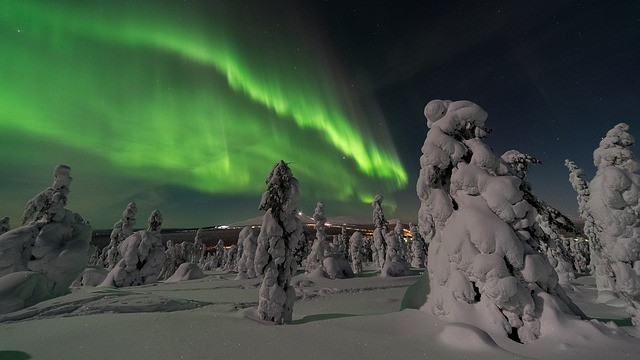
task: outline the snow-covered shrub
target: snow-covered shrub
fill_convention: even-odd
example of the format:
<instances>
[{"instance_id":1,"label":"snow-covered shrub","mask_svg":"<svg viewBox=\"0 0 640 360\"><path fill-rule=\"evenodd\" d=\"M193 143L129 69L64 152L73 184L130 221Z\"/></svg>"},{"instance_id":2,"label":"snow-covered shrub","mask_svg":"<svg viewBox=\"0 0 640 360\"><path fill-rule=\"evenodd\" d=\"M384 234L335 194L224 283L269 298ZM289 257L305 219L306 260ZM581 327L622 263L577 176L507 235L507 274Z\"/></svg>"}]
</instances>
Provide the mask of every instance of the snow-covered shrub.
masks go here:
<instances>
[{"instance_id":1,"label":"snow-covered shrub","mask_svg":"<svg viewBox=\"0 0 640 360\"><path fill-rule=\"evenodd\" d=\"M165 259L165 248L162 242L160 234L161 226L163 219L162 215L158 210L154 210L148 220L148 229L137 231L128 237L118 246L118 250L122 258L109 273L104 281L100 286L104 286L123 287L141 285L157 282Z\"/></svg>"},{"instance_id":2,"label":"snow-covered shrub","mask_svg":"<svg viewBox=\"0 0 640 360\"><path fill-rule=\"evenodd\" d=\"M255 255L257 244L257 239L253 230L250 226L247 226L242 229L239 235L239 241L242 240L243 250L242 254L238 263L238 272L237 279L251 279L256 277L254 262Z\"/></svg>"},{"instance_id":3,"label":"snow-covered shrub","mask_svg":"<svg viewBox=\"0 0 640 360\"><path fill-rule=\"evenodd\" d=\"M355 277L347 258L341 254L339 244L339 236L334 236L334 243L328 243L324 248L324 253L322 267L324 270L324 276L333 279L342 279Z\"/></svg>"},{"instance_id":4,"label":"snow-covered shrub","mask_svg":"<svg viewBox=\"0 0 640 360\"><path fill-rule=\"evenodd\" d=\"M349 241L350 246L349 248L349 252L354 273L359 273L363 271L363 267L362 263L365 261L365 257L363 249L363 236L360 232L356 231L352 235Z\"/></svg>"},{"instance_id":5,"label":"snow-covered shrub","mask_svg":"<svg viewBox=\"0 0 640 360\"><path fill-rule=\"evenodd\" d=\"M411 223L409 225L412 236L411 252L412 256L411 266L415 268L425 268L426 250L426 246L419 232L418 228L415 224Z\"/></svg>"},{"instance_id":6,"label":"snow-covered shrub","mask_svg":"<svg viewBox=\"0 0 640 360\"><path fill-rule=\"evenodd\" d=\"M599 146L594 152L594 164L597 168L596 175L589 184L590 195L586 205L586 211L592 216L596 229L599 230L598 239L602 249L603 259L610 264L613 271L614 288L619 295L630 302L632 319L636 325L640 325L640 175L637 173L640 167L631 150L635 139L628 133L629 125L621 123L613 127L601 141Z\"/></svg>"},{"instance_id":7,"label":"snow-covered shrub","mask_svg":"<svg viewBox=\"0 0 640 360\"><path fill-rule=\"evenodd\" d=\"M386 277L391 276L389 277L405 276L410 275L409 265L403 257L402 255L403 251L403 246L397 235L397 233L392 231L386 234L385 238L386 242L386 253L385 262L381 272L381 276Z\"/></svg>"},{"instance_id":8,"label":"snow-covered shrub","mask_svg":"<svg viewBox=\"0 0 640 360\"><path fill-rule=\"evenodd\" d=\"M580 273L585 273L588 271L589 261L589 243L582 238L578 238L570 241L570 248L572 253L572 257L574 262L574 268Z\"/></svg>"},{"instance_id":9,"label":"snow-covered shrub","mask_svg":"<svg viewBox=\"0 0 640 360\"><path fill-rule=\"evenodd\" d=\"M228 249L225 249L222 268L225 270L232 270L236 269L237 265L238 247L236 244L231 245Z\"/></svg>"},{"instance_id":10,"label":"snow-covered shrub","mask_svg":"<svg viewBox=\"0 0 640 360\"><path fill-rule=\"evenodd\" d=\"M260 319L270 321L279 324L290 323L292 319L293 308L296 297L294 288L290 284L291 277L295 274L297 266L292 254L292 249L296 247L303 227L301 222L296 215L299 192L298 180L293 176L290 169L284 161L280 161L273 168L266 180L267 190L262 196L259 209L266 211L259 234L256 253L254 261L256 273L262 277L262 281L259 292L259 300L257 315Z\"/></svg>"},{"instance_id":11,"label":"snow-covered shrub","mask_svg":"<svg viewBox=\"0 0 640 360\"><path fill-rule=\"evenodd\" d=\"M89 255L88 251L92 232L90 225L78 214L65 209L71 181L70 168L65 165L58 165L54 170L54 178L53 185L37 195L27 204L23 221L27 222L35 216L35 221L0 235L0 284L10 277L12 286L15 285L15 292L8 291L7 295L21 297L26 289L41 289L42 291L33 292L27 302L18 301L12 309L17 310L20 306L39 302L48 298L60 296L70 292L69 287L88 264ZM16 277L9 274L21 272L23 274ZM7 299L0 299L0 303L7 301ZM5 313L9 308L0 310Z\"/></svg>"},{"instance_id":12,"label":"snow-covered shrub","mask_svg":"<svg viewBox=\"0 0 640 360\"><path fill-rule=\"evenodd\" d=\"M400 244L399 255L402 259L407 260L409 251L408 250L404 235L404 228L402 222L398 219L394 228L394 232Z\"/></svg>"},{"instance_id":13,"label":"snow-covered shrub","mask_svg":"<svg viewBox=\"0 0 640 360\"><path fill-rule=\"evenodd\" d=\"M160 272L158 275L158 279L161 280L167 279L169 277L174 273L180 264L179 259L179 244L174 244L172 240L167 240L165 247L166 248L164 258Z\"/></svg>"},{"instance_id":14,"label":"snow-covered shrub","mask_svg":"<svg viewBox=\"0 0 640 360\"><path fill-rule=\"evenodd\" d=\"M557 307L550 306L546 310L562 309L571 315L585 316L570 300L559 285L557 275L545 256L539 252L541 232L535 221L536 211L523 195L521 179L509 174L509 166L481 140L488 132L484 127L487 114L481 107L469 101L452 101L433 100L424 108L429 128L420 159L421 170L417 185L421 206L418 216L420 233L429 242L428 263L431 290L423 309L452 321L468 322L494 333L500 333L522 342L531 342L540 336L541 302L536 302L540 293L552 294L548 298L561 305Z\"/></svg>"},{"instance_id":15,"label":"snow-covered shrub","mask_svg":"<svg viewBox=\"0 0 640 360\"><path fill-rule=\"evenodd\" d=\"M197 264L202 264L204 259L205 253L205 246L203 240L204 240L203 229L199 228L196 233L194 240L194 244L193 253L189 262Z\"/></svg>"},{"instance_id":16,"label":"snow-covered shrub","mask_svg":"<svg viewBox=\"0 0 640 360\"><path fill-rule=\"evenodd\" d=\"M0 235L10 230L10 221L9 217L5 217L1 220L0 221Z\"/></svg>"},{"instance_id":17,"label":"snow-covered shrub","mask_svg":"<svg viewBox=\"0 0 640 360\"><path fill-rule=\"evenodd\" d=\"M298 266L304 266L306 269L306 260L310 252L309 242L307 239L308 234L305 228L301 234L298 244L293 250L294 257Z\"/></svg>"},{"instance_id":18,"label":"snow-covered shrub","mask_svg":"<svg viewBox=\"0 0 640 360\"><path fill-rule=\"evenodd\" d=\"M341 227L341 232L337 237L337 243L338 249L340 256L341 256L348 260L349 254L349 250L347 232L345 227Z\"/></svg>"},{"instance_id":19,"label":"snow-covered shrub","mask_svg":"<svg viewBox=\"0 0 640 360\"><path fill-rule=\"evenodd\" d=\"M372 249L373 255L373 261L376 266L382 270L385 261L386 253L386 241L384 236L388 231L388 223L385 218L381 205L384 198L380 195L376 195L372 204L373 210L373 221L375 228L373 235L373 245Z\"/></svg>"}]
</instances>

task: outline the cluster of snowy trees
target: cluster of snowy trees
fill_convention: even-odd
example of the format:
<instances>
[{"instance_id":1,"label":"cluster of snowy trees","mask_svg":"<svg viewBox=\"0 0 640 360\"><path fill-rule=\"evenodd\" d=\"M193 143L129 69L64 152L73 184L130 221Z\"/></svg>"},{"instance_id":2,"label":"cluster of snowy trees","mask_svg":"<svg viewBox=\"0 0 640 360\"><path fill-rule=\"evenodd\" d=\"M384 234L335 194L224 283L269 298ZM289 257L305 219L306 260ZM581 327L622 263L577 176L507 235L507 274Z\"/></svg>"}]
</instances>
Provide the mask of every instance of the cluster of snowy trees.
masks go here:
<instances>
[{"instance_id":1,"label":"cluster of snowy trees","mask_svg":"<svg viewBox=\"0 0 640 360\"><path fill-rule=\"evenodd\" d=\"M53 297L70 293L69 286L87 265L89 258L90 243L92 231L90 224L78 214L66 209L72 179L69 166L59 165L54 168L52 185L38 194L27 203L22 219L22 226L0 234L0 299L0 313L11 312Z\"/></svg>"}]
</instances>

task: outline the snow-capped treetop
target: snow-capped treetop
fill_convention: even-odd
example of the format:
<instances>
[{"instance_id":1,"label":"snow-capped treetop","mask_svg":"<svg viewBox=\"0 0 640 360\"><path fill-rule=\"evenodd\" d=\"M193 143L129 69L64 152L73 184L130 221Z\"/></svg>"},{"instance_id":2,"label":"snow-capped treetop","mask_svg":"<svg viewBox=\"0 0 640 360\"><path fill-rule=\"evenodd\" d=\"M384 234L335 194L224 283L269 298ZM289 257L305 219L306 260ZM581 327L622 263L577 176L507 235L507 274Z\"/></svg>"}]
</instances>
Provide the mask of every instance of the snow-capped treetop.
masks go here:
<instances>
[{"instance_id":1,"label":"snow-capped treetop","mask_svg":"<svg viewBox=\"0 0 640 360\"><path fill-rule=\"evenodd\" d=\"M525 178L529 168L530 164L541 164L541 161L530 155L522 153L516 150L509 150L501 156L502 160L506 162L510 166L512 174L516 176L521 179Z\"/></svg>"},{"instance_id":2,"label":"snow-capped treetop","mask_svg":"<svg viewBox=\"0 0 640 360\"><path fill-rule=\"evenodd\" d=\"M9 217L5 217L1 220L0 221L0 234L4 233L10 230L10 221Z\"/></svg>"},{"instance_id":3,"label":"snow-capped treetop","mask_svg":"<svg viewBox=\"0 0 640 360\"><path fill-rule=\"evenodd\" d=\"M274 217L282 217L282 214L288 214L294 211L297 205L299 194L299 187L298 180L292 174L290 169L286 163L281 160L272 170L266 180L267 187L267 191L263 193L259 209L265 211L270 210Z\"/></svg>"},{"instance_id":4,"label":"snow-capped treetop","mask_svg":"<svg viewBox=\"0 0 640 360\"><path fill-rule=\"evenodd\" d=\"M380 195L376 195L372 204L373 210L373 221L376 228L383 229L386 234L387 228L388 223L385 218L381 205L384 198Z\"/></svg>"},{"instance_id":5,"label":"snow-capped treetop","mask_svg":"<svg viewBox=\"0 0 640 360\"><path fill-rule=\"evenodd\" d=\"M634 143L634 137L628 133L629 127L626 123L619 123L606 133L606 137L601 140L599 146L594 152L594 165L599 169L610 166L615 166L630 172L635 172L640 168L640 164L636 160L630 148Z\"/></svg>"},{"instance_id":6,"label":"snow-capped treetop","mask_svg":"<svg viewBox=\"0 0 640 360\"><path fill-rule=\"evenodd\" d=\"M148 220L148 227L147 231L152 232L159 234L160 232L163 220L163 217L159 210L155 209L151 214Z\"/></svg>"},{"instance_id":7,"label":"snow-capped treetop","mask_svg":"<svg viewBox=\"0 0 640 360\"><path fill-rule=\"evenodd\" d=\"M53 179L53 183L51 186L35 196L26 204L22 219L22 224L25 224L35 216L36 220L40 218L45 214L52 203L52 200L54 193L60 193L66 198L70 191L70 184L73 179L70 175L70 166L59 164L54 168Z\"/></svg>"},{"instance_id":8,"label":"snow-capped treetop","mask_svg":"<svg viewBox=\"0 0 640 360\"><path fill-rule=\"evenodd\" d=\"M135 221L137 210L137 206L135 202L130 202L125 209L122 214L122 219L130 222L135 223Z\"/></svg>"},{"instance_id":9,"label":"snow-capped treetop","mask_svg":"<svg viewBox=\"0 0 640 360\"><path fill-rule=\"evenodd\" d=\"M569 178L571 184L573 188L577 193L578 207L579 213L582 218L585 219L585 207L589 197L590 193L588 184L586 180L584 179L583 170L578 167L572 160L566 159L565 162L565 166L569 169L570 173Z\"/></svg>"}]
</instances>

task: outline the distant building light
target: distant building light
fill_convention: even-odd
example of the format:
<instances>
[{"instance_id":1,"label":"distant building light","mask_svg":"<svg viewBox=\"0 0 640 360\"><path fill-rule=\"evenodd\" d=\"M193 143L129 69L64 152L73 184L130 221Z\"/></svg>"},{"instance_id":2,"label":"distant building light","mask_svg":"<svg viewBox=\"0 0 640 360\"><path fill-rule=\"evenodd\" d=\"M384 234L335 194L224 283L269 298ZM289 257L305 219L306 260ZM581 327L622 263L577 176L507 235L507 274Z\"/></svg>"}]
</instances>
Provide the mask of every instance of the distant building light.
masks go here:
<instances>
[{"instance_id":1,"label":"distant building light","mask_svg":"<svg viewBox=\"0 0 640 360\"><path fill-rule=\"evenodd\" d=\"M298 212L298 215L301 216L304 214L302 212Z\"/></svg>"},{"instance_id":2,"label":"distant building light","mask_svg":"<svg viewBox=\"0 0 640 360\"><path fill-rule=\"evenodd\" d=\"M229 229L229 226L225 225L220 225L222 226L218 226L218 229Z\"/></svg>"}]
</instances>

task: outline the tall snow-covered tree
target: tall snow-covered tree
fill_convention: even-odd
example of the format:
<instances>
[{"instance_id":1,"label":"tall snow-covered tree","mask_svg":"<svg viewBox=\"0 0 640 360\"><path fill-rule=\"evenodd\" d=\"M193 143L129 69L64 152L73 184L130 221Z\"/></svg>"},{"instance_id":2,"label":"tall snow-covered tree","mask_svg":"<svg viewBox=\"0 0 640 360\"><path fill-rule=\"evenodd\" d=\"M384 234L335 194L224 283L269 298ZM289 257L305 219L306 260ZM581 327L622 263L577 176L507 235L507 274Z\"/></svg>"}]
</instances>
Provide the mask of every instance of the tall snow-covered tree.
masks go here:
<instances>
[{"instance_id":1,"label":"tall snow-covered tree","mask_svg":"<svg viewBox=\"0 0 640 360\"><path fill-rule=\"evenodd\" d=\"M372 204L373 210L373 221L375 228L373 235L373 248L372 246L374 264L382 270L384 266L386 254L386 241L384 236L388 233L388 223L385 218L382 206L383 197L380 195L376 195Z\"/></svg>"},{"instance_id":2,"label":"tall snow-covered tree","mask_svg":"<svg viewBox=\"0 0 640 360\"><path fill-rule=\"evenodd\" d=\"M242 240L243 250L242 254L238 262L238 272L237 279L252 279L256 277L254 262L255 255L257 244L257 239L251 226L245 226L240 233L238 238Z\"/></svg>"},{"instance_id":3,"label":"tall snow-covered tree","mask_svg":"<svg viewBox=\"0 0 640 360\"><path fill-rule=\"evenodd\" d=\"M540 253L540 230L535 220L536 212L533 206L525 199L521 179L509 174L508 165L481 140L489 133L485 128L486 112L473 102L433 100L424 108L429 129L420 160L421 170L417 185L421 206L418 216L421 235L429 241L428 264L431 290L424 308L438 316L453 321L468 322L494 333L500 333L520 342L532 342L540 336L541 309L537 308L536 299L557 303L557 307L546 306L546 311L555 311L558 317L565 311L572 315L585 316L571 301L558 284L558 277L545 256Z\"/></svg>"},{"instance_id":4,"label":"tall snow-covered tree","mask_svg":"<svg viewBox=\"0 0 640 360\"><path fill-rule=\"evenodd\" d=\"M365 260L363 248L363 234L357 231L352 234L352 235L349 241L350 246L349 249L350 256L354 273L359 273L363 271L363 266L362 264Z\"/></svg>"},{"instance_id":5,"label":"tall snow-covered tree","mask_svg":"<svg viewBox=\"0 0 640 360\"><path fill-rule=\"evenodd\" d=\"M306 266L305 271L310 273L320 269L324 272L322 265L326 248L328 244L326 241L326 227L325 229L326 217L323 202L317 202L313 216L315 223L316 235L310 252L306 260Z\"/></svg>"},{"instance_id":6,"label":"tall snow-covered tree","mask_svg":"<svg viewBox=\"0 0 640 360\"><path fill-rule=\"evenodd\" d=\"M599 146L594 152L594 164L597 169L596 175L589 184L589 198L586 204L586 210L593 219L605 262L610 264L613 272L612 279L615 291L632 305L629 310L635 325L640 326L640 176L638 172L640 165L631 150L635 140L628 132L629 126L623 122L613 127L600 142Z\"/></svg>"},{"instance_id":7,"label":"tall snow-covered tree","mask_svg":"<svg viewBox=\"0 0 640 360\"><path fill-rule=\"evenodd\" d=\"M204 255L205 250L203 229L199 228L196 233L194 240L194 248L193 253L191 257L190 262L195 264L199 264L203 261L205 254Z\"/></svg>"},{"instance_id":8,"label":"tall snow-covered tree","mask_svg":"<svg viewBox=\"0 0 640 360\"><path fill-rule=\"evenodd\" d=\"M412 236L412 245L411 243L412 257L411 266L415 268L425 268L426 251L426 247L423 239L422 238L416 225L411 222L409 225Z\"/></svg>"},{"instance_id":9,"label":"tall snow-covered tree","mask_svg":"<svg viewBox=\"0 0 640 360\"><path fill-rule=\"evenodd\" d=\"M300 219L296 216L299 193L299 184L288 166L284 161L280 161L273 168L266 180L267 190L263 193L259 209L266 211L258 238L257 250L254 261L256 273L262 277L257 314L260 319L270 321L276 324L290 323L292 319L293 308L296 297L294 288L290 284L291 277L295 274L297 266L292 252L300 238L303 227Z\"/></svg>"}]
</instances>

